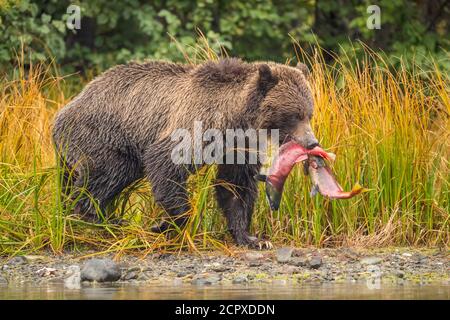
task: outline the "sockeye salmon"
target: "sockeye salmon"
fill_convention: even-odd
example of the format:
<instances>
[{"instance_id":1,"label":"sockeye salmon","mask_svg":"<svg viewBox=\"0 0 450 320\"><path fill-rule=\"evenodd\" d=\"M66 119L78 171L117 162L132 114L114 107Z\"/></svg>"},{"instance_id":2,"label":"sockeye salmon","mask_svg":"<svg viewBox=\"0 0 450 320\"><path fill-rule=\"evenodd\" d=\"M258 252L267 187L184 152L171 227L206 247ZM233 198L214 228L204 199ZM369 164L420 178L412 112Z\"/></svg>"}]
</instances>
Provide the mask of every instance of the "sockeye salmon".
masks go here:
<instances>
[{"instance_id":1,"label":"sockeye salmon","mask_svg":"<svg viewBox=\"0 0 450 320\"><path fill-rule=\"evenodd\" d=\"M292 140L280 146L279 154L270 168L267 175L256 175L257 179L266 183L265 188L266 194L271 210L278 210L281 200L284 185L287 178L295 164L306 161L305 166L307 172L312 179L313 185L310 195L314 196L319 192L323 195L332 199L345 199L350 198L360 193L367 191L357 183L350 192L345 192L336 179L324 160L334 161L335 155L325 151L320 147L316 146L315 148L308 150Z\"/></svg>"}]
</instances>

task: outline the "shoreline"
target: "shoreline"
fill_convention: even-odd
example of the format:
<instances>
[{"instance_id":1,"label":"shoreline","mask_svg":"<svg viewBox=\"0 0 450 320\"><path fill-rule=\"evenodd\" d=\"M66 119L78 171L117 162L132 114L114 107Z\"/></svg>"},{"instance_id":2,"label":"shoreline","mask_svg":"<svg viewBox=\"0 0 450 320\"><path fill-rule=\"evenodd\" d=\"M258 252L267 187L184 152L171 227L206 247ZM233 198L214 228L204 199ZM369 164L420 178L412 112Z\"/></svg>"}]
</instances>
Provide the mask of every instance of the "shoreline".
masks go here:
<instances>
[{"instance_id":1,"label":"shoreline","mask_svg":"<svg viewBox=\"0 0 450 320\"><path fill-rule=\"evenodd\" d=\"M268 251L236 250L232 256L219 252L206 252L201 255L182 252L178 254L164 253L155 253L142 258L126 254L111 262L117 275L112 282L121 284L156 285L176 286L183 285L214 285L271 284L283 286L302 284L341 283L358 283L362 281L376 285L377 283L397 285L411 284L426 285L431 284L450 285L450 255L447 249L394 248L376 249L344 248L329 249L283 247ZM83 273L87 263L91 260L111 261L114 257L110 254L87 258L83 255L64 254L60 255L21 255L11 258L0 257L0 286L13 286L57 284L67 284L67 280L71 275L72 269L78 267ZM80 280L80 286L91 286L94 282ZM90 256L96 252L87 252Z\"/></svg>"}]
</instances>

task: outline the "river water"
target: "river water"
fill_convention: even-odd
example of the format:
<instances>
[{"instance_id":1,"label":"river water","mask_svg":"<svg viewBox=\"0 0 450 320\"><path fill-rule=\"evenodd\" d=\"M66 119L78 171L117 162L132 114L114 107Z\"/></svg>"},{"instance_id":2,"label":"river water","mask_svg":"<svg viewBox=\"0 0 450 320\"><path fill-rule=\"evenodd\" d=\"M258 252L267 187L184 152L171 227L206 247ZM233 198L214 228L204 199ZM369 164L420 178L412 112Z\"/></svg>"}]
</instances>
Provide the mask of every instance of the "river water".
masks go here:
<instances>
[{"instance_id":1,"label":"river water","mask_svg":"<svg viewBox=\"0 0 450 320\"><path fill-rule=\"evenodd\" d=\"M450 286L444 284L428 285L387 285L383 284L378 288L372 288L364 283L328 283L317 285L284 285L280 286L267 284L257 285L225 285L203 286L186 285L174 286L115 284L102 285L98 284L80 289L67 289L61 284L57 284L41 286L16 286L0 287L0 300L13 299L58 299L62 300L77 299L89 300L110 299L143 299L148 300L195 299L314 299L437 299L450 300Z\"/></svg>"}]
</instances>

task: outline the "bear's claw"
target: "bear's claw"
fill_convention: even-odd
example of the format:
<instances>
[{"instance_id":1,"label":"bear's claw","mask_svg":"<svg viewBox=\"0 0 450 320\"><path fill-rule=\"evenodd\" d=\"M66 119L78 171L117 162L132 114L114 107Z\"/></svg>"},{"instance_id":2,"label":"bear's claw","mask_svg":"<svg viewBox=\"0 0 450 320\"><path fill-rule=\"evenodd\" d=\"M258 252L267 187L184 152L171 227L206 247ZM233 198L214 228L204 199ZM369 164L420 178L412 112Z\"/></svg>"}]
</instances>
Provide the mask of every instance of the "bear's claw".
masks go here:
<instances>
[{"instance_id":1,"label":"bear's claw","mask_svg":"<svg viewBox=\"0 0 450 320\"><path fill-rule=\"evenodd\" d=\"M257 238L253 236L249 236L247 237L248 241L248 247L252 249L263 250L269 250L273 249L273 245L270 241L266 240L262 240Z\"/></svg>"}]
</instances>

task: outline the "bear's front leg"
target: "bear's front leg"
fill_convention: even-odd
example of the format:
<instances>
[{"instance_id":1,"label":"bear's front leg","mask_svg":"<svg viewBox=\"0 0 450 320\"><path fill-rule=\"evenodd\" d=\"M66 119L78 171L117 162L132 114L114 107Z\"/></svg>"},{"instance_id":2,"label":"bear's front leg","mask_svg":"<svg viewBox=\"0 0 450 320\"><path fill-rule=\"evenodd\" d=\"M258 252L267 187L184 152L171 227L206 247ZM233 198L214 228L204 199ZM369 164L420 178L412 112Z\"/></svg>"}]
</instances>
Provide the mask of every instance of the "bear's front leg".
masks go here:
<instances>
[{"instance_id":1,"label":"bear's front leg","mask_svg":"<svg viewBox=\"0 0 450 320\"><path fill-rule=\"evenodd\" d=\"M249 234L250 225L255 202L257 197L257 183L254 177L259 171L259 165L249 165L245 164L239 165L231 165L223 164L218 166L218 170L216 186L216 195L218 203L222 210L227 220L229 230L238 245L247 245L252 248L259 249L270 249L274 246L268 241L263 241Z\"/></svg>"}]
</instances>

